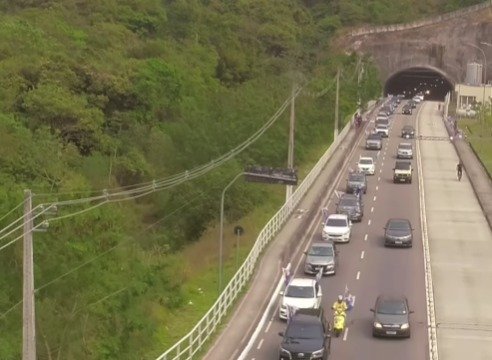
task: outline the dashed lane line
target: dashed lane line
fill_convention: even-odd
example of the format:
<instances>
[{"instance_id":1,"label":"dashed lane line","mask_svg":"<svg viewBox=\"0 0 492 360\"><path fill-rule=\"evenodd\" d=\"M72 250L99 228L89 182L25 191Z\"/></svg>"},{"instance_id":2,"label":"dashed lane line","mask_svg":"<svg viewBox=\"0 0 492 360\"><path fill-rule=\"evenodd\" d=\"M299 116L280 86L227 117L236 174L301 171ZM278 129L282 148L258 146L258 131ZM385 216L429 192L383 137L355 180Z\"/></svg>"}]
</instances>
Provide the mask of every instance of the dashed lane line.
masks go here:
<instances>
[{"instance_id":1,"label":"dashed lane line","mask_svg":"<svg viewBox=\"0 0 492 360\"><path fill-rule=\"evenodd\" d=\"M374 211L374 207L371 207L371 213Z\"/></svg>"},{"instance_id":2,"label":"dashed lane line","mask_svg":"<svg viewBox=\"0 0 492 360\"><path fill-rule=\"evenodd\" d=\"M378 176L378 183L381 179L382 178Z\"/></svg>"},{"instance_id":3,"label":"dashed lane line","mask_svg":"<svg viewBox=\"0 0 492 360\"><path fill-rule=\"evenodd\" d=\"M257 349L258 350L260 350L262 346L264 339L262 338L259 343Z\"/></svg>"},{"instance_id":4,"label":"dashed lane line","mask_svg":"<svg viewBox=\"0 0 492 360\"><path fill-rule=\"evenodd\" d=\"M364 239L364 241L367 241L368 237L368 234L365 234Z\"/></svg>"},{"instance_id":5,"label":"dashed lane line","mask_svg":"<svg viewBox=\"0 0 492 360\"><path fill-rule=\"evenodd\" d=\"M343 337L343 341L346 341L347 340L349 328L347 327L346 326Z\"/></svg>"},{"instance_id":6,"label":"dashed lane line","mask_svg":"<svg viewBox=\"0 0 492 360\"><path fill-rule=\"evenodd\" d=\"M365 251L362 251L361 254L361 259L364 259L365 253Z\"/></svg>"},{"instance_id":7,"label":"dashed lane line","mask_svg":"<svg viewBox=\"0 0 492 360\"><path fill-rule=\"evenodd\" d=\"M371 224L371 220L368 220L368 226L372 225Z\"/></svg>"},{"instance_id":8,"label":"dashed lane line","mask_svg":"<svg viewBox=\"0 0 492 360\"><path fill-rule=\"evenodd\" d=\"M272 320L270 320L267 325L264 332L267 333L269 330L272 323Z\"/></svg>"},{"instance_id":9,"label":"dashed lane line","mask_svg":"<svg viewBox=\"0 0 492 360\"><path fill-rule=\"evenodd\" d=\"M377 185L375 189L376 189L377 192L378 190L378 186ZM381 178L378 178L378 182L379 180Z\"/></svg>"},{"instance_id":10,"label":"dashed lane line","mask_svg":"<svg viewBox=\"0 0 492 360\"><path fill-rule=\"evenodd\" d=\"M358 271L356 276L356 280L359 280L360 278L360 271Z\"/></svg>"},{"instance_id":11,"label":"dashed lane line","mask_svg":"<svg viewBox=\"0 0 492 360\"><path fill-rule=\"evenodd\" d=\"M377 197L375 195L373 198L373 201L376 201Z\"/></svg>"}]
</instances>

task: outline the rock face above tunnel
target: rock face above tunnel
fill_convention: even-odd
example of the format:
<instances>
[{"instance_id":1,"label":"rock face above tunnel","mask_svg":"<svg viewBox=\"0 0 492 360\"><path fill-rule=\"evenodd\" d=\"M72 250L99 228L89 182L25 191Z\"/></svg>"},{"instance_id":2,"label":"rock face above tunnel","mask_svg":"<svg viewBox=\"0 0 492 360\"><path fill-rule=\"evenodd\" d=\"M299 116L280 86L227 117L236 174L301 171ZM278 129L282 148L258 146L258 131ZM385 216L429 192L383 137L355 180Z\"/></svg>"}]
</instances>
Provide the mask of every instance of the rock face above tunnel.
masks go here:
<instances>
[{"instance_id":1,"label":"rock face above tunnel","mask_svg":"<svg viewBox=\"0 0 492 360\"><path fill-rule=\"evenodd\" d=\"M343 37L341 44L346 44L346 51L370 55L379 67L381 80L384 83L396 74L411 68L426 68L440 74L452 85L464 81L467 63L475 61L483 64L483 55L477 46L482 48L486 54L492 54L492 47L480 44L483 42L492 43L492 5L486 8L429 25L416 27L411 29L395 31L388 27L388 31L361 35L354 35L350 34ZM492 55L487 65L487 77L490 81L492 74Z\"/></svg>"}]
</instances>

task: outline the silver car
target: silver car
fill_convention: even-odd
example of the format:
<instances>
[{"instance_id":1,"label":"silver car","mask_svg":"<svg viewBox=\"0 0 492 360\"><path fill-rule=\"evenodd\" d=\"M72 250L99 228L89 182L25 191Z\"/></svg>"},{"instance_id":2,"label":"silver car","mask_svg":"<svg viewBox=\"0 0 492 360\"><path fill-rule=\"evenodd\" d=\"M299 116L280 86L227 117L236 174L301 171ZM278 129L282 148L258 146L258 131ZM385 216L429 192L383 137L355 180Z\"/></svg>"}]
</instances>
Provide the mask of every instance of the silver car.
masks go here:
<instances>
[{"instance_id":1,"label":"silver car","mask_svg":"<svg viewBox=\"0 0 492 360\"><path fill-rule=\"evenodd\" d=\"M324 275L335 275L338 263L337 259L338 257L338 250L333 242L313 242L308 251L305 252L306 255L304 267L304 272L307 274L316 274L322 269Z\"/></svg>"}]
</instances>

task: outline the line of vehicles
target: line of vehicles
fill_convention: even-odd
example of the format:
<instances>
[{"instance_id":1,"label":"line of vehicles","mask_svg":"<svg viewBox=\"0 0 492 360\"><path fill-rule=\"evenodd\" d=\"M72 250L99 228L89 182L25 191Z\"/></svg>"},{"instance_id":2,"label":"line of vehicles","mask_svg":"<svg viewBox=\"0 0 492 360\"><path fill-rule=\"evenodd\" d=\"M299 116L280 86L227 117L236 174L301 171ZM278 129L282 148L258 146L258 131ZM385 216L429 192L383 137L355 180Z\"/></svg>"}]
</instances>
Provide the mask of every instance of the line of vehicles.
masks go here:
<instances>
[{"instance_id":1,"label":"line of vehicles","mask_svg":"<svg viewBox=\"0 0 492 360\"><path fill-rule=\"evenodd\" d=\"M364 214L364 204L363 199L368 187L367 177L376 173L376 156L365 154L359 157L355 171L350 170L348 174L344 194L339 194L335 212L330 214L327 209L323 209L325 215L322 225L321 239L313 242L305 253L304 273L315 277L296 277L287 282L285 289L280 292L279 318L287 321L287 329L279 334L283 339L279 348L279 360L298 359L325 360L329 356L331 344L331 334L337 336L344 332L346 315L345 309L339 309L336 301L333 306L334 314L332 324L328 321L322 305L322 289L318 281L323 275L336 275L339 261L338 243L348 243L351 239L353 223L362 221ZM410 337L409 306L406 297L401 295L381 295L376 300L374 308L372 332L373 336ZM413 156L413 145L410 141L415 137L415 129L410 125L404 125L401 129L401 136L404 141L399 144L395 155L396 159L393 171L393 183L411 183L413 172L412 162ZM390 136L390 119L404 97L391 95L380 110L375 120L374 130L366 137L365 149L382 151L384 139ZM413 239L413 228L409 219L389 218L384 228L384 246L399 247L412 247ZM346 297L338 299L338 303L350 303L350 294ZM402 108L402 113L409 101ZM412 99L412 103L418 103Z\"/></svg>"}]
</instances>

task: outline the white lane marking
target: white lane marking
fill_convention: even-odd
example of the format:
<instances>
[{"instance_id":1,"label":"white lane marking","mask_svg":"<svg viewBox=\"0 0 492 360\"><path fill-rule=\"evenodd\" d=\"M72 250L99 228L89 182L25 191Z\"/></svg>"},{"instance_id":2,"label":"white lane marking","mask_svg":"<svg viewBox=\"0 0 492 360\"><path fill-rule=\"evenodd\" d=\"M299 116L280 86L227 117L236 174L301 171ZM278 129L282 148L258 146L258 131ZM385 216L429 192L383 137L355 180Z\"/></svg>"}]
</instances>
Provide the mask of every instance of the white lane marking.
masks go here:
<instances>
[{"instance_id":1,"label":"white lane marking","mask_svg":"<svg viewBox=\"0 0 492 360\"><path fill-rule=\"evenodd\" d=\"M378 176L378 183L381 179L380 176L379 178Z\"/></svg>"},{"instance_id":2,"label":"white lane marking","mask_svg":"<svg viewBox=\"0 0 492 360\"><path fill-rule=\"evenodd\" d=\"M374 196L373 199L373 201L376 201L376 198L378 197Z\"/></svg>"},{"instance_id":3,"label":"white lane marking","mask_svg":"<svg viewBox=\"0 0 492 360\"><path fill-rule=\"evenodd\" d=\"M365 234L364 239L364 241L367 241L368 237L368 234Z\"/></svg>"},{"instance_id":4,"label":"white lane marking","mask_svg":"<svg viewBox=\"0 0 492 360\"><path fill-rule=\"evenodd\" d=\"M380 169L380 173L382 173L382 169Z\"/></svg>"},{"instance_id":5,"label":"white lane marking","mask_svg":"<svg viewBox=\"0 0 492 360\"><path fill-rule=\"evenodd\" d=\"M264 332L267 333L268 332L270 327L272 323L272 321L270 320L267 325Z\"/></svg>"},{"instance_id":6,"label":"white lane marking","mask_svg":"<svg viewBox=\"0 0 492 360\"><path fill-rule=\"evenodd\" d=\"M357 274L356 279L359 280L360 278L360 271L358 271Z\"/></svg>"},{"instance_id":7,"label":"white lane marking","mask_svg":"<svg viewBox=\"0 0 492 360\"><path fill-rule=\"evenodd\" d=\"M262 338L259 343L257 348L258 350L261 349L262 344L263 344L264 339Z\"/></svg>"},{"instance_id":8,"label":"white lane marking","mask_svg":"<svg viewBox=\"0 0 492 360\"><path fill-rule=\"evenodd\" d=\"M352 302L352 306L356 306L355 305L356 296L354 294Z\"/></svg>"},{"instance_id":9,"label":"white lane marking","mask_svg":"<svg viewBox=\"0 0 492 360\"><path fill-rule=\"evenodd\" d=\"M384 166L384 161L381 163L381 166ZM384 160L384 158L382 159ZM380 171L382 171L381 169Z\"/></svg>"},{"instance_id":10,"label":"white lane marking","mask_svg":"<svg viewBox=\"0 0 492 360\"><path fill-rule=\"evenodd\" d=\"M365 251L362 251L361 254L361 259L364 259Z\"/></svg>"},{"instance_id":11,"label":"white lane marking","mask_svg":"<svg viewBox=\"0 0 492 360\"><path fill-rule=\"evenodd\" d=\"M348 336L348 329L349 331L348 327L346 327L344 332L343 341L346 341Z\"/></svg>"},{"instance_id":12,"label":"white lane marking","mask_svg":"<svg viewBox=\"0 0 492 360\"><path fill-rule=\"evenodd\" d=\"M376 189L377 192L378 190L378 186L377 185L375 189ZM381 178L378 178L378 182L379 180Z\"/></svg>"},{"instance_id":13,"label":"white lane marking","mask_svg":"<svg viewBox=\"0 0 492 360\"><path fill-rule=\"evenodd\" d=\"M374 211L374 207L371 207L371 213Z\"/></svg>"},{"instance_id":14,"label":"white lane marking","mask_svg":"<svg viewBox=\"0 0 492 360\"><path fill-rule=\"evenodd\" d=\"M371 224L371 220L368 220L368 226L372 225Z\"/></svg>"}]
</instances>

